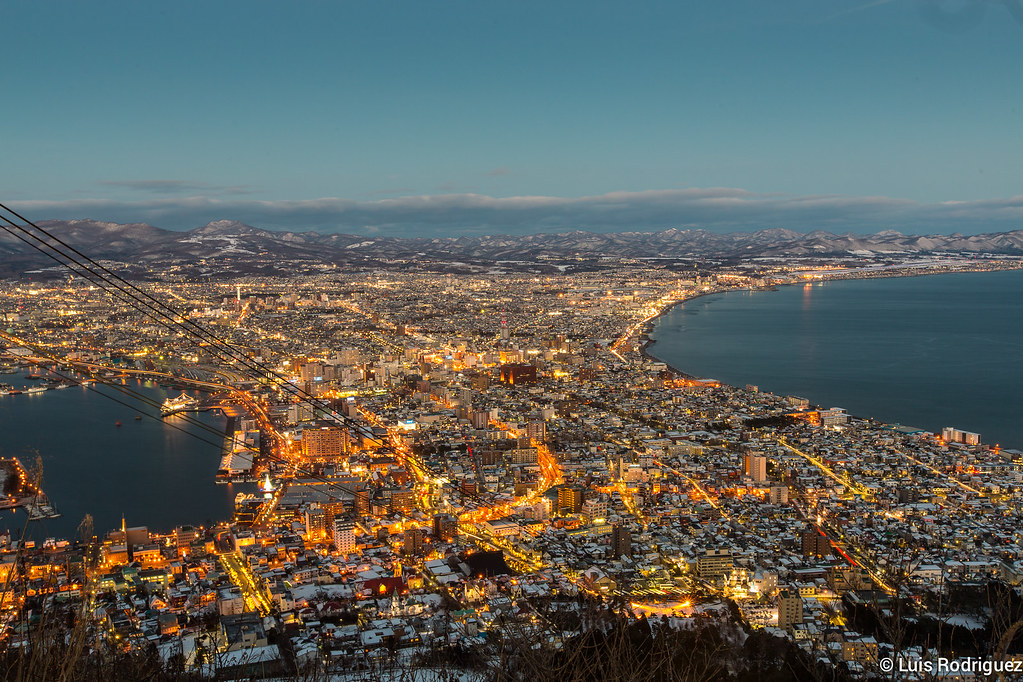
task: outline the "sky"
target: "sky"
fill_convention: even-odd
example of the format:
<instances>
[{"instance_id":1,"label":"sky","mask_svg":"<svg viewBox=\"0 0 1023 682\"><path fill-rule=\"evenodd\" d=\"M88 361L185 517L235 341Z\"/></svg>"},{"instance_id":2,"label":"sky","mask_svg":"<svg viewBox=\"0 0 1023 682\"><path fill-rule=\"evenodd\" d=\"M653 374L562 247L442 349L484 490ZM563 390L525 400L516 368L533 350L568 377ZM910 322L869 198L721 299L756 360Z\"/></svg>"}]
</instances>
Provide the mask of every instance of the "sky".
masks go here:
<instances>
[{"instance_id":1,"label":"sky","mask_svg":"<svg viewBox=\"0 0 1023 682\"><path fill-rule=\"evenodd\" d=\"M1023 229L1023 0L676 0L665 2L486 0L354 0L277 2L222 0L155 2L8 0L0 8L4 39L0 52L0 200L33 220L85 218L187 229L225 218L264 228L395 236L682 229L745 231L776 227L837 232L977 233Z\"/></svg>"}]
</instances>

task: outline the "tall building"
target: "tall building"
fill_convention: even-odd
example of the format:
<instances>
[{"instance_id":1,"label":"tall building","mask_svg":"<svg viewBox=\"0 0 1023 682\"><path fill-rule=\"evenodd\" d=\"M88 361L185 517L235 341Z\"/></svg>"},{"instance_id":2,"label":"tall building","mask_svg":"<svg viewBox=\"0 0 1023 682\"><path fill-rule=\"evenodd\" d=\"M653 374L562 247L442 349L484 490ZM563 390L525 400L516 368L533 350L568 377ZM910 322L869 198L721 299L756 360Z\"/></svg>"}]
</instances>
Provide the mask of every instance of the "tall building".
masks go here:
<instances>
[{"instance_id":1,"label":"tall building","mask_svg":"<svg viewBox=\"0 0 1023 682\"><path fill-rule=\"evenodd\" d=\"M311 460L330 459L339 457L344 453L346 444L343 430L335 427L326 427L322 428L307 428L302 430L302 448L304 457Z\"/></svg>"},{"instance_id":2,"label":"tall building","mask_svg":"<svg viewBox=\"0 0 1023 682\"><path fill-rule=\"evenodd\" d=\"M500 336L502 341L506 342L510 340L511 330L508 324L507 318L503 310L502 313L502 317L500 325Z\"/></svg>"},{"instance_id":3,"label":"tall building","mask_svg":"<svg viewBox=\"0 0 1023 682\"><path fill-rule=\"evenodd\" d=\"M834 407L829 409L819 411L820 424L825 427L834 426L845 424L849 421L849 415L841 408Z\"/></svg>"},{"instance_id":4,"label":"tall building","mask_svg":"<svg viewBox=\"0 0 1023 682\"><path fill-rule=\"evenodd\" d=\"M487 449L485 450L475 451L479 457L482 465L487 466L495 465L502 461L503 457L502 450Z\"/></svg>"},{"instance_id":5,"label":"tall building","mask_svg":"<svg viewBox=\"0 0 1023 682\"><path fill-rule=\"evenodd\" d=\"M411 510L414 506L414 492L411 490L393 490L391 494L390 511L405 512Z\"/></svg>"},{"instance_id":6,"label":"tall building","mask_svg":"<svg viewBox=\"0 0 1023 682\"><path fill-rule=\"evenodd\" d=\"M318 503L314 502L309 505L304 514L305 518L306 537L314 541L326 539L332 529L330 524L331 516L328 511Z\"/></svg>"},{"instance_id":7,"label":"tall building","mask_svg":"<svg viewBox=\"0 0 1023 682\"><path fill-rule=\"evenodd\" d=\"M410 554L417 555L422 553L424 538L425 534L422 528L410 528L405 531L403 549L406 554Z\"/></svg>"},{"instance_id":8,"label":"tall building","mask_svg":"<svg viewBox=\"0 0 1023 682\"><path fill-rule=\"evenodd\" d=\"M754 453L750 453L743 456L743 473L754 481L758 483L766 481L767 477L766 470L766 463L767 459L765 455Z\"/></svg>"},{"instance_id":9,"label":"tall building","mask_svg":"<svg viewBox=\"0 0 1023 682\"><path fill-rule=\"evenodd\" d=\"M450 514L438 514L433 517L433 535L437 540L449 541L455 539L458 533L458 522L456 517Z\"/></svg>"},{"instance_id":10,"label":"tall building","mask_svg":"<svg viewBox=\"0 0 1023 682\"><path fill-rule=\"evenodd\" d=\"M509 384L536 383L537 379L537 373L535 365L525 364L507 364L500 367L500 382Z\"/></svg>"},{"instance_id":11,"label":"tall building","mask_svg":"<svg viewBox=\"0 0 1023 682\"><path fill-rule=\"evenodd\" d=\"M783 629L790 629L795 625L803 624L803 603L802 599L797 592L790 590L783 590L779 593L778 610L778 626Z\"/></svg>"},{"instance_id":12,"label":"tall building","mask_svg":"<svg viewBox=\"0 0 1023 682\"><path fill-rule=\"evenodd\" d=\"M533 447L521 447L510 450L511 458L513 464L534 464L538 462L538 449Z\"/></svg>"},{"instance_id":13,"label":"tall building","mask_svg":"<svg viewBox=\"0 0 1023 682\"><path fill-rule=\"evenodd\" d=\"M811 529L804 532L801 537L802 553L804 557L817 556L823 557L831 555L832 549L830 541L826 536L822 535L815 529Z\"/></svg>"},{"instance_id":14,"label":"tall building","mask_svg":"<svg viewBox=\"0 0 1023 682\"><path fill-rule=\"evenodd\" d=\"M334 545L338 552L345 554L352 554L356 552L355 524L351 518L344 516L336 518L334 524Z\"/></svg>"},{"instance_id":15,"label":"tall building","mask_svg":"<svg viewBox=\"0 0 1023 682\"><path fill-rule=\"evenodd\" d=\"M194 526L186 525L175 528L174 532L175 544L177 549L177 553L179 557L188 552L192 542L200 537L199 531Z\"/></svg>"},{"instance_id":16,"label":"tall building","mask_svg":"<svg viewBox=\"0 0 1023 682\"><path fill-rule=\"evenodd\" d=\"M361 488L354 491L354 508L356 515L361 516L369 514L371 508L369 491L363 488Z\"/></svg>"},{"instance_id":17,"label":"tall building","mask_svg":"<svg viewBox=\"0 0 1023 682\"><path fill-rule=\"evenodd\" d=\"M698 556L696 564L696 571L698 576L702 579L715 579L724 577L731 573L733 566L733 559L730 550L726 549L719 550L707 550L704 555Z\"/></svg>"},{"instance_id":18,"label":"tall building","mask_svg":"<svg viewBox=\"0 0 1023 682\"><path fill-rule=\"evenodd\" d=\"M546 437L546 423L541 420L534 420L527 423L526 432L527 438L543 441Z\"/></svg>"},{"instance_id":19,"label":"tall building","mask_svg":"<svg viewBox=\"0 0 1023 682\"><path fill-rule=\"evenodd\" d=\"M487 428L491 416L489 410L478 409L474 410L470 410L468 414L468 419L474 428L479 429L483 429Z\"/></svg>"},{"instance_id":20,"label":"tall building","mask_svg":"<svg viewBox=\"0 0 1023 682\"><path fill-rule=\"evenodd\" d=\"M776 505L787 504L789 499L789 490L787 486L783 485L772 485L769 489L769 502Z\"/></svg>"},{"instance_id":21,"label":"tall building","mask_svg":"<svg viewBox=\"0 0 1023 682\"><path fill-rule=\"evenodd\" d=\"M581 488L573 486L564 486L558 489L558 508L559 512L569 514L580 513L583 500L583 492Z\"/></svg>"},{"instance_id":22,"label":"tall building","mask_svg":"<svg viewBox=\"0 0 1023 682\"><path fill-rule=\"evenodd\" d=\"M602 520L607 517L608 509L608 501L597 496L593 496L587 498L582 504L580 511L586 523L593 523L598 520Z\"/></svg>"},{"instance_id":23,"label":"tall building","mask_svg":"<svg viewBox=\"0 0 1023 682\"><path fill-rule=\"evenodd\" d=\"M629 556L632 554L631 541L631 535L628 529L619 524L614 524L612 529L611 538L611 545L612 555L616 558L624 556Z\"/></svg>"},{"instance_id":24,"label":"tall building","mask_svg":"<svg viewBox=\"0 0 1023 682\"><path fill-rule=\"evenodd\" d=\"M942 439L947 442L951 442L960 443L968 445L979 445L981 438L979 433L965 431L951 427L944 427L942 431Z\"/></svg>"}]
</instances>

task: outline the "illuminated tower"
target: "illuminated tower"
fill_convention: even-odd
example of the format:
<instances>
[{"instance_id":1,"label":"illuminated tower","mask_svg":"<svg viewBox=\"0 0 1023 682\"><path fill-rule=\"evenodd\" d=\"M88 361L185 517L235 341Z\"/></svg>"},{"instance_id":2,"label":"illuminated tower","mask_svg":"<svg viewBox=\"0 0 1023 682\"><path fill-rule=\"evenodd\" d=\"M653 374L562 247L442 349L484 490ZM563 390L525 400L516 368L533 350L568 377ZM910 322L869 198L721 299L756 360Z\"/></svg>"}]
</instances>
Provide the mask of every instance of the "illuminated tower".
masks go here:
<instances>
[{"instance_id":1,"label":"illuminated tower","mask_svg":"<svg viewBox=\"0 0 1023 682\"><path fill-rule=\"evenodd\" d=\"M501 330L501 340L506 343L510 338L510 329L506 317L506 311L502 309Z\"/></svg>"}]
</instances>

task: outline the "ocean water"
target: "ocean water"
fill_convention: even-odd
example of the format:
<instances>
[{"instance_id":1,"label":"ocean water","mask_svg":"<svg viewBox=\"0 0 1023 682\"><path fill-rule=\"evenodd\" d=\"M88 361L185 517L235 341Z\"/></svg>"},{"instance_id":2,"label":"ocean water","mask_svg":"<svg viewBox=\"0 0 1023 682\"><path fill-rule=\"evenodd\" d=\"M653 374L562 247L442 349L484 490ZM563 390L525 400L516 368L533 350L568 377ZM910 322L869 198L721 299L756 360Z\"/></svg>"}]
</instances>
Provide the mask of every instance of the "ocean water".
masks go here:
<instances>
[{"instance_id":1,"label":"ocean water","mask_svg":"<svg viewBox=\"0 0 1023 682\"><path fill-rule=\"evenodd\" d=\"M43 490L63 516L29 523L31 537L73 538L86 512L93 517L96 534L121 526L122 513L129 526L147 526L152 530L166 532L181 524L201 524L230 518L238 486L215 484L214 477L219 465L222 436L227 420L218 412L190 413L213 430L208 432L173 415L163 420L146 416L136 421L136 415L158 415L159 411L98 383L93 390L77 386L30 395L0 396L0 456L17 456L25 467L31 469L38 454L43 466ZM125 386L159 403L181 391L126 378ZM25 528L26 513L5 511L0 516L0 526L16 534ZM0 374L0 381L19 387L38 385L21 374ZM101 395L111 395L132 406L122 405Z\"/></svg>"},{"instance_id":2,"label":"ocean water","mask_svg":"<svg viewBox=\"0 0 1023 682\"><path fill-rule=\"evenodd\" d=\"M824 407L843 407L852 414L937 431L947 425L981 433L983 442L1023 450L1023 270L982 273L964 273L885 279L853 280L781 287L774 291L733 292L696 298L672 309L656 321L649 353L688 374L715 378L732 385L756 384L761 391L802 396Z\"/></svg>"}]
</instances>

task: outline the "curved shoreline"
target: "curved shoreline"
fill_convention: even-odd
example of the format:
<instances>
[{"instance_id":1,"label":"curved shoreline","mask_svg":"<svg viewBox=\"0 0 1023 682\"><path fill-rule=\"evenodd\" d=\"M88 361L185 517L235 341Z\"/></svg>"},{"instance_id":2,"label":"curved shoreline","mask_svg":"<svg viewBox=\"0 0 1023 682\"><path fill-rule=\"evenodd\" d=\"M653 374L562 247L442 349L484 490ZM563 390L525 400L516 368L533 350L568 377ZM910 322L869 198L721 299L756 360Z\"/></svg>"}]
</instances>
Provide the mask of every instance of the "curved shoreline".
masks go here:
<instances>
[{"instance_id":1,"label":"curved shoreline","mask_svg":"<svg viewBox=\"0 0 1023 682\"><path fill-rule=\"evenodd\" d=\"M856 279L890 279L908 277L918 277L970 273L1001 272L1013 270L1023 270L1023 264L1008 267L967 269L939 272L922 272L918 273L902 271L898 274L878 275L867 277L839 277L826 279L775 283L770 285L756 288L724 289L698 293L667 306L655 316L651 318L640 332L641 343L638 350L644 359L665 364L673 373L686 378L697 378L697 376L683 370L667 360L657 356L652 349L659 340L648 337L661 317L688 302L710 295L746 292L777 290L778 287L851 280ZM874 417L858 417L886 424L901 425L897 422L890 422L882 418ZM745 387L722 381L720 383L736 390L746 390ZM808 397L812 406L819 406L812 397Z\"/></svg>"},{"instance_id":2,"label":"curved shoreline","mask_svg":"<svg viewBox=\"0 0 1023 682\"><path fill-rule=\"evenodd\" d=\"M892 270L890 274L881 274L859 277L832 277L826 279L775 283L761 287L738 289L727 289L703 292L687 297L667 306L650 319L644 326L652 326L662 317L679 306L696 299L717 294L724 294L755 291L769 291L774 290L778 287L788 287L813 283L819 283L876 279L889 279L992 272L1000 272L1018 270L1023 270L1023 261L1019 261L1015 266L1009 266L985 269L960 269L935 272L913 272L908 270ZM673 366L666 361L653 355L648 349L657 341L651 339L642 331L640 337L646 336L646 340L640 345L639 350L642 357L659 362L663 362L671 369L680 375L689 377L696 376L687 373Z\"/></svg>"}]
</instances>

